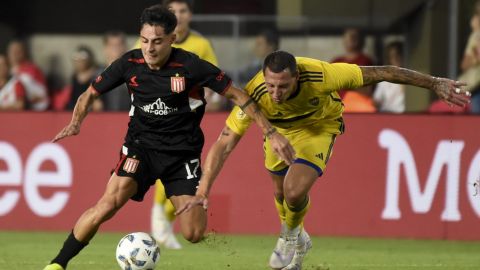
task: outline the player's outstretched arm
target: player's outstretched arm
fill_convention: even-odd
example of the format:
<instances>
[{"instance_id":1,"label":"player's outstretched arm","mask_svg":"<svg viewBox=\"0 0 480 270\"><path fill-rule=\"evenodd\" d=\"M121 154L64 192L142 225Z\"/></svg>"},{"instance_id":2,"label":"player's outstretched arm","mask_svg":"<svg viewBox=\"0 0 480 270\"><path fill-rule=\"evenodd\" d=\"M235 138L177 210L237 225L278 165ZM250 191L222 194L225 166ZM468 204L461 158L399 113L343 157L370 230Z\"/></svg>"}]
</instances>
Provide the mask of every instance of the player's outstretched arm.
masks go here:
<instances>
[{"instance_id":1,"label":"player's outstretched arm","mask_svg":"<svg viewBox=\"0 0 480 270\"><path fill-rule=\"evenodd\" d=\"M408 84L432 90L443 100L449 104L460 106L465 106L469 101L470 93L461 88L466 85L465 83L444 78L435 77L412 70L395 66L360 66L363 76L364 85L367 85L384 81L401 84Z\"/></svg>"},{"instance_id":2,"label":"player's outstretched arm","mask_svg":"<svg viewBox=\"0 0 480 270\"><path fill-rule=\"evenodd\" d=\"M79 134L81 124L85 117L87 116L89 109L98 95L91 85L85 92L80 95L76 103L73 113L72 119L69 124L60 131L54 138L51 142L56 142L66 137Z\"/></svg>"},{"instance_id":3,"label":"player's outstretched arm","mask_svg":"<svg viewBox=\"0 0 480 270\"><path fill-rule=\"evenodd\" d=\"M186 204L180 207L175 213L177 215L189 210L196 205L201 205L204 209L208 209L208 198L211 188L225 161L241 139L241 136L232 131L228 126L225 126L216 142L210 148L204 164L202 168L202 174L197 191L195 196L189 200Z\"/></svg>"},{"instance_id":4,"label":"player's outstretched arm","mask_svg":"<svg viewBox=\"0 0 480 270\"><path fill-rule=\"evenodd\" d=\"M261 129L263 133L269 140L273 150L285 163L289 165L292 164L295 158L295 152L293 148L286 138L281 135L271 124L263 114L260 109L250 96L249 96L243 91L235 87L229 87L225 93L225 96L230 99L244 111L250 118L254 120Z\"/></svg>"}]
</instances>

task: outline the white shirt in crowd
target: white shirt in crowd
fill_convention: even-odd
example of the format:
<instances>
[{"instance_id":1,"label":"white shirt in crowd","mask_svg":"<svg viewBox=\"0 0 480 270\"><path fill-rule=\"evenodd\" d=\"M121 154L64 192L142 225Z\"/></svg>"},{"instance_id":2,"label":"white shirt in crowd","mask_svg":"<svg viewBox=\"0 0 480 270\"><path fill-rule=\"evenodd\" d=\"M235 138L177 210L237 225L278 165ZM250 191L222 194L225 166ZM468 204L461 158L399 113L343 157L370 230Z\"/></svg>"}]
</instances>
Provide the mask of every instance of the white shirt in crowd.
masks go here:
<instances>
[{"instance_id":1,"label":"white shirt in crowd","mask_svg":"<svg viewBox=\"0 0 480 270\"><path fill-rule=\"evenodd\" d=\"M403 113L405 110L405 90L403 85L390 83L391 82L379 82L374 92L373 98L378 107L378 112Z\"/></svg>"}]
</instances>

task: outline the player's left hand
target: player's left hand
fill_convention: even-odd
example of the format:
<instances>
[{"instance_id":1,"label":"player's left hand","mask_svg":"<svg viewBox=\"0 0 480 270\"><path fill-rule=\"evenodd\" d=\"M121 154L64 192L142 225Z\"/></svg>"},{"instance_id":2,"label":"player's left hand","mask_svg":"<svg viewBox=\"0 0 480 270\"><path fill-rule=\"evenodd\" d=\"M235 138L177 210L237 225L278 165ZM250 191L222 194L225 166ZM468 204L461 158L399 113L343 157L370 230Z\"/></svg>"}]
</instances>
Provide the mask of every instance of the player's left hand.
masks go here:
<instances>
[{"instance_id":1,"label":"player's left hand","mask_svg":"<svg viewBox=\"0 0 480 270\"><path fill-rule=\"evenodd\" d=\"M202 206L206 211L208 207L208 199L206 196L200 195L195 195L188 199L185 204L178 209L176 210L175 215L179 215L184 212L187 212L194 207L198 205Z\"/></svg>"},{"instance_id":2,"label":"player's left hand","mask_svg":"<svg viewBox=\"0 0 480 270\"><path fill-rule=\"evenodd\" d=\"M449 105L454 105L464 107L470 102L471 93L461 88L466 85L466 83L452 80L444 78L435 78L435 82L433 86L432 90L435 91L438 96Z\"/></svg>"},{"instance_id":3,"label":"player's left hand","mask_svg":"<svg viewBox=\"0 0 480 270\"><path fill-rule=\"evenodd\" d=\"M273 150L287 165L292 165L296 157L295 156L295 151L294 149L287 139L282 135L276 131L271 135L270 135L269 139L271 146Z\"/></svg>"}]
</instances>

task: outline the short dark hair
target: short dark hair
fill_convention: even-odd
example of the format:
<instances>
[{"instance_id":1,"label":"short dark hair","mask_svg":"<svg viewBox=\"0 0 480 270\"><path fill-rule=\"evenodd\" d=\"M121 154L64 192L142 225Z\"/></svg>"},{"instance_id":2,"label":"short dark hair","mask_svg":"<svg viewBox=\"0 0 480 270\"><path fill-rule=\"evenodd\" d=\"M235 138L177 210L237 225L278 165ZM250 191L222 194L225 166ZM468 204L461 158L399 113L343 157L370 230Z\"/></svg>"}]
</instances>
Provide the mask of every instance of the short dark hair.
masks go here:
<instances>
[{"instance_id":1,"label":"short dark hair","mask_svg":"<svg viewBox=\"0 0 480 270\"><path fill-rule=\"evenodd\" d=\"M276 51L271 53L265 58L263 66L263 72L264 74L267 67L268 67L270 71L274 72L275 73L279 73L287 69L291 72L292 76L297 74L297 68L296 61L295 57L291 54L287 52L283 51Z\"/></svg>"},{"instance_id":2,"label":"short dark hair","mask_svg":"<svg viewBox=\"0 0 480 270\"><path fill-rule=\"evenodd\" d=\"M264 37L267 43L267 44L271 45L274 51L278 50L279 48L280 40L280 36L277 30L272 28L265 28L259 32L258 36L260 36Z\"/></svg>"},{"instance_id":3,"label":"short dark hair","mask_svg":"<svg viewBox=\"0 0 480 270\"><path fill-rule=\"evenodd\" d=\"M127 38L125 33L121 31L116 30L106 31L103 37L103 44L107 44L110 38L114 38L118 37L119 38L122 40L122 43L126 43L127 42Z\"/></svg>"},{"instance_id":4,"label":"short dark hair","mask_svg":"<svg viewBox=\"0 0 480 270\"><path fill-rule=\"evenodd\" d=\"M163 26L165 34L171 34L174 30L177 24L177 20L175 15L170 11L161 5L157 4L144 9L141 15L140 20L141 26L142 28L144 24L148 24L154 26Z\"/></svg>"},{"instance_id":5,"label":"short dark hair","mask_svg":"<svg viewBox=\"0 0 480 270\"><path fill-rule=\"evenodd\" d=\"M94 66L96 65L96 61L95 56L91 48L86 45L79 45L76 49L73 54L73 60L82 60L87 62L87 64L89 67Z\"/></svg>"},{"instance_id":6,"label":"short dark hair","mask_svg":"<svg viewBox=\"0 0 480 270\"><path fill-rule=\"evenodd\" d=\"M178 3L182 3L186 4L190 11L191 12L193 13L193 0L163 0L162 5L168 8L168 6L172 3L176 2Z\"/></svg>"}]
</instances>

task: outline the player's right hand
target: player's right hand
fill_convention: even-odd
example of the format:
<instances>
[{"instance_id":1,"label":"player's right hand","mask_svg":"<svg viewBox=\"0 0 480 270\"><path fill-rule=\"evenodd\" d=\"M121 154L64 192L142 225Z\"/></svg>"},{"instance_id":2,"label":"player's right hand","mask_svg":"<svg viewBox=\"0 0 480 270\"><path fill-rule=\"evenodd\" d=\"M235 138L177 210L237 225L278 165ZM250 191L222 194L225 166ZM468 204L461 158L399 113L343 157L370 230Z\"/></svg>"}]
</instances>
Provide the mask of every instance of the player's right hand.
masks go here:
<instances>
[{"instance_id":1,"label":"player's right hand","mask_svg":"<svg viewBox=\"0 0 480 270\"><path fill-rule=\"evenodd\" d=\"M66 137L76 135L80 133L80 125L78 124L70 123L70 124L63 128L52 140L53 144L54 143Z\"/></svg>"},{"instance_id":2,"label":"player's right hand","mask_svg":"<svg viewBox=\"0 0 480 270\"><path fill-rule=\"evenodd\" d=\"M296 157L295 155L295 151L293 147L290 143L284 136L277 132L274 132L269 138L271 146L273 150L287 165L292 165Z\"/></svg>"}]
</instances>

